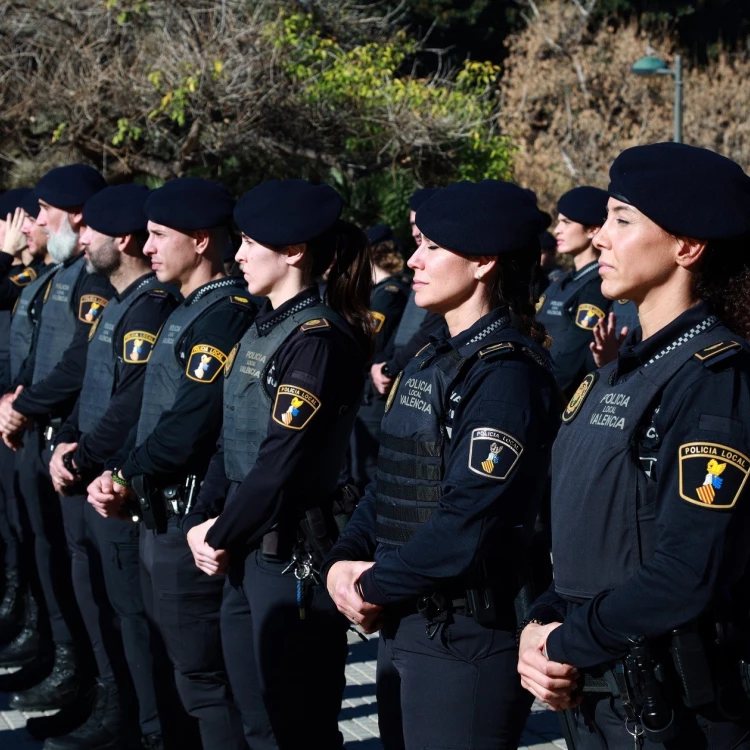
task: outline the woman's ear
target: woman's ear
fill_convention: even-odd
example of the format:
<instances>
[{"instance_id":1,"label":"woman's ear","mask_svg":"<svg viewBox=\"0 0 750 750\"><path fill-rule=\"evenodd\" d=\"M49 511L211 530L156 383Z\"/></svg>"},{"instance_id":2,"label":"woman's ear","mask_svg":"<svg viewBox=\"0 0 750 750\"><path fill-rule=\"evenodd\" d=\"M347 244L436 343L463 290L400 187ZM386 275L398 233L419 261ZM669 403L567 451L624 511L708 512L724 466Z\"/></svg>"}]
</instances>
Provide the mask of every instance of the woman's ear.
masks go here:
<instances>
[{"instance_id":1,"label":"woman's ear","mask_svg":"<svg viewBox=\"0 0 750 750\"><path fill-rule=\"evenodd\" d=\"M299 266L303 263L305 254L307 247L306 243L300 243L302 244L290 245L285 248L286 260L287 264L295 266Z\"/></svg>"},{"instance_id":2,"label":"woman's ear","mask_svg":"<svg viewBox=\"0 0 750 750\"><path fill-rule=\"evenodd\" d=\"M497 256L480 256L475 259L476 266L475 267L475 279L480 280L493 270L497 263Z\"/></svg>"},{"instance_id":3,"label":"woman's ear","mask_svg":"<svg viewBox=\"0 0 750 750\"><path fill-rule=\"evenodd\" d=\"M693 238L676 237L677 246L675 259L678 265L684 268L689 269L693 267L700 261L704 254L707 246L707 242Z\"/></svg>"}]
</instances>

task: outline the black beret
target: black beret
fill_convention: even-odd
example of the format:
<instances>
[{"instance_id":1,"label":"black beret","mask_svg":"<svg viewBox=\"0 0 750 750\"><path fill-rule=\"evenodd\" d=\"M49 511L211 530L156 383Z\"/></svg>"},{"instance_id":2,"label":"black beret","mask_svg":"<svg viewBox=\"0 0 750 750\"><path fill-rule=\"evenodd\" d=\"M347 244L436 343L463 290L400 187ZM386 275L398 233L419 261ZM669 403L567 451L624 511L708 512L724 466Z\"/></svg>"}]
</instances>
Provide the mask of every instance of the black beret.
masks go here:
<instances>
[{"instance_id":1,"label":"black beret","mask_svg":"<svg viewBox=\"0 0 750 750\"><path fill-rule=\"evenodd\" d=\"M631 204L657 224L670 233L702 240L738 238L750 234L750 178L737 163L710 150L678 143L667 142L634 147L626 150L619 155L611 166L609 192L611 196Z\"/></svg>"},{"instance_id":2,"label":"black beret","mask_svg":"<svg viewBox=\"0 0 750 750\"><path fill-rule=\"evenodd\" d=\"M147 220L144 210L144 206L150 191L144 186L132 184L108 187L91 197L84 206L83 211L84 222L97 232L112 237L117 237L145 230L147 225Z\"/></svg>"},{"instance_id":3,"label":"black beret","mask_svg":"<svg viewBox=\"0 0 750 750\"><path fill-rule=\"evenodd\" d=\"M610 195L604 190L589 186L582 186L573 189L564 194L558 201L558 212L570 220L585 226L602 226L606 220L607 204Z\"/></svg>"},{"instance_id":4,"label":"black beret","mask_svg":"<svg viewBox=\"0 0 750 750\"><path fill-rule=\"evenodd\" d=\"M540 234L540 245L542 251L551 251L557 249L557 240L549 231L545 231Z\"/></svg>"},{"instance_id":5,"label":"black beret","mask_svg":"<svg viewBox=\"0 0 750 750\"><path fill-rule=\"evenodd\" d=\"M0 195L0 221L5 221L8 214L13 214L18 207L24 208L24 202L29 194L33 193L32 189L24 188L12 189Z\"/></svg>"},{"instance_id":6,"label":"black beret","mask_svg":"<svg viewBox=\"0 0 750 750\"><path fill-rule=\"evenodd\" d=\"M441 246L465 255L488 256L510 253L534 246L538 249L539 235L544 227L544 218L531 192L511 183L497 180L485 180L478 183L463 181L439 190L435 195L423 204L417 212L416 223L423 235Z\"/></svg>"},{"instance_id":7,"label":"black beret","mask_svg":"<svg viewBox=\"0 0 750 750\"><path fill-rule=\"evenodd\" d=\"M411 195L408 201L411 210L416 211L421 207L421 205L434 195L440 188L422 188L419 189Z\"/></svg>"},{"instance_id":8,"label":"black beret","mask_svg":"<svg viewBox=\"0 0 750 750\"><path fill-rule=\"evenodd\" d=\"M343 208L342 197L328 184L315 185L303 179L273 180L263 183L241 196L234 211L234 218L239 228L245 235L262 244L276 246L300 244L314 239L333 227L340 218Z\"/></svg>"},{"instance_id":9,"label":"black beret","mask_svg":"<svg viewBox=\"0 0 750 750\"><path fill-rule=\"evenodd\" d=\"M39 203L34 190L31 188L21 202L21 206L28 215L35 219L38 217L40 209Z\"/></svg>"},{"instance_id":10,"label":"black beret","mask_svg":"<svg viewBox=\"0 0 750 750\"><path fill-rule=\"evenodd\" d=\"M106 182L100 173L94 168L85 164L73 164L52 169L41 178L33 190L37 198L52 206L62 209L72 209L82 207L91 196L106 187Z\"/></svg>"},{"instance_id":11,"label":"black beret","mask_svg":"<svg viewBox=\"0 0 750 750\"><path fill-rule=\"evenodd\" d=\"M172 180L161 187L151 191L146 201L144 209L148 220L174 229L188 231L202 229L208 229L230 223L234 206L234 201L228 190L218 183L202 178L183 177Z\"/></svg>"},{"instance_id":12,"label":"black beret","mask_svg":"<svg viewBox=\"0 0 750 750\"><path fill-rule=\"evenodd\" d=\"M390 226L386 224L379 224L374 226L366 231L367 240L370 245L373 245L393 239L394 235Z\"/></svg>"}]
</instances>

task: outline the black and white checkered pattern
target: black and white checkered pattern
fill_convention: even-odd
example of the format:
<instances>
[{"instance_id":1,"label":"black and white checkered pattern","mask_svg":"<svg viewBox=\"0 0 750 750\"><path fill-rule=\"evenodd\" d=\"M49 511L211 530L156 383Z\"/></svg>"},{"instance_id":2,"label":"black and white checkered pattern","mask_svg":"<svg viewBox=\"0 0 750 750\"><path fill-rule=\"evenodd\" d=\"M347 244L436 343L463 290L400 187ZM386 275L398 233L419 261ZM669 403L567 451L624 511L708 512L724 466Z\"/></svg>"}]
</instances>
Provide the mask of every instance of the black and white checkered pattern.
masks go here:
<instances>
[{"instance_id":1,"label":"black and white checkered pattern","mask_svg":"<svg viewBox=\"0 0 750 750\"><path fill-rule=\"evenodd\" d=\"M317 292L312 292L289 309L271 317L258 326L259 333L264 334L290 316L320 302Z\"/></svg>"},{"instance_id":2,"label":"black and white checkered pattern","mask_svg":"<svg viewBox=\"0 0 750 750\"><path fill-rule=\"evenodd\" d=\"M473 344L479 342L497 329L505 326L510 323L510 317L505 316L496 320L481 331L468 342L468 344Z\"/></svg>"},{"instance_id":3,"label":"black and white checkered pattern","mask_svg":"<svg viewBox=\"0 0 750 750\"><path fill-rule=\"evenodd\" d=\"M647 367L681 346L686 343L697 335L705 331L719 321L717 316L711 315L706 318L674 341L649 360L643 367Z\"/></svg>"},{"instance_id":4,"label":"black and white checkered pattern","mask_svg":"<svg viewBox=\"0 0 750 750\"><path fill-rule=\"evenodd\" d=\"M235 286L239 288L244 288L244 280L233 277L227 277L210 283L203 287L189 303L193 304L200 300L206 294L216 289L229 286Z\"/></svg>"}]
</instances>

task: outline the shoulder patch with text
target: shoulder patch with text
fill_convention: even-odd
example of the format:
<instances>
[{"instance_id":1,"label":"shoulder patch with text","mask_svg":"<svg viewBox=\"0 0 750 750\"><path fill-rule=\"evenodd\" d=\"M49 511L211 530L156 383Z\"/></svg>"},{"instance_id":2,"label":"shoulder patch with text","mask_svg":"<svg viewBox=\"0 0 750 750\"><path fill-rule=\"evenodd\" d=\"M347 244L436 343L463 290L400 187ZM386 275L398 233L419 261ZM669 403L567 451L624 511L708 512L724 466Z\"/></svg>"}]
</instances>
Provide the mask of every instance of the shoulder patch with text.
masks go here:
<instances>
[{"instance_id":1,"label":"shoulder patch with text","mask_svg":"<svg viewBox=\"0 0 750 750\"><path fill-rule=\"evenodd\" d=\"M140 363L145 364L149 360L152 349L156 341L157 336L149 332L141 331L131 331L124 336L123 353L123 358L126 363Z\"/></svg>"},{"instance_id":2,"label":"shoulder patch with text","mask_svg":"<svg viewBox=\"0 0 750 750\"><path fill-rule=\"evenodd\" d=\"M329 322L323 318L317 319L312 319L308 321L301 325L300 330L304 332L315 330L328 329L331 327Z\"/></svg>"},{"instance_id":3,"label":"shoulder patch with text","mask_svg":"<svg viewBox=\"0 0 750 750\"><path fill-rule=\"evenodd\" d=\"M384 325L386 318L384 314L375 311L371 311L370 316L371 314L374 329L375 333L379 333Z\"/></svg>"},{"instance_id":4,"label":"shoulder patch with text","mask_svg":"<svg viewBox=\"0 0 750 750\"><path fill-rule=\"evenodd\" d=\"M573 420L577 414L592 387L598 378L598 374L595 372L587 375L579 385L566 407L562 415L563 422L569 422Z\"/></svg>"},{"instance_id":5,"label":"shoulder patch with text","mask_svg":"<svg viewBox=\"0 0 750 750\"><path fill-rule=\"evenodd\" d=\"M468 465L469 469L476 474L501 481L507 479L517 463L523 451L523 445L516 439L508 433L493 428L485 427L472 430Z\"/></svg>"},{"instance_id":6,"label":"shoulder patch with text","mask_svg":"<svg viewBox=\"0 0 750 750\"><path fill-rule=\"evenodd\" d=\"M37 278L37 274L35 270L29 267L18 273L12 276L9 276L9 280L18 287L24 287Z\"/></svg>"},{"instance_id":7,"label":"shoulder patch with text","mask_svg":"<svg viewBox=\"0 0 750 750\"><path fill-rule=\"evenodd\" d=\"M290 429L301 430L306 426L321 406L320 400L307 390L291 385L282 384L277 389L273 412L273 420L279 424Z\"/></svg>"},{"instance_id":8,"label":"shoulder patch with text","mask_svg":"<svg viewBox=\"0 0 750 750\"><path fill-rule=\"evenodd\" d=\"M605 318L605 312L596 306L587 303L579 305L576 313L575 324L579 327L586 330L593 330L601 319Z\"/></svg>"},{"instance_id":9,"label":"shoulder patch with text","mask_svg":"<svg viewBox=\"0 0 750 750\"><path fill-rule=\"evenodd\" d=\"M720 444L707 442L693 442L679 446L679 474L680 496L690 503L713 509L722 510L733 508L744 488L750 471L750 458L734 449Z\"/></svg>"},{"instance_id":10,"label":"shoulder patch with text","mask_svg":"<svg viewBox=\"0 0 750 750\"><path fill-rule=\"evenodd\" d=\"M214 381L223 368L227 360L227 355L220 350L212 346L204 344L200 344L192 348L186 369L186 373L189 378L195 381L205 383L210 383Z\"/></svg>"},{"instance_id":11,"label":"shoulder patch with text","mask_svg":"<svg viewBox=\"0 0 750 750\"><path fill-rule=\"evenodd\" d=\"M108 300L100 296L91 294L81 296L78 316L80 321L87 323L92 324L99 318L108 304Z\"/></svg>"}]
</instances>

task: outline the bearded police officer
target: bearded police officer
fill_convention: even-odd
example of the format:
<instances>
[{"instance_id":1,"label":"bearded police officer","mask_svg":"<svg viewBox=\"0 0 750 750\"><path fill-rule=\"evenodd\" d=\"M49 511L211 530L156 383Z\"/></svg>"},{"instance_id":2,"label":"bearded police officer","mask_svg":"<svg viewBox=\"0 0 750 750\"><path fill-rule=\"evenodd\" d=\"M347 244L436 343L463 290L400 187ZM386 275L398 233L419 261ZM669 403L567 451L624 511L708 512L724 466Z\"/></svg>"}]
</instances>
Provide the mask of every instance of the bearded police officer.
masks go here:
<instances>
[{"instance_id":1,"label":"bearded police officer","mask_svg":"<svg viewBox=\"0 0 750 750\"><path fill-rule=\"evenodd\" d=\"M747 302L750 291L750 179L735 162L704 149L669 142L627 149L610 168L608 218L595 240L600 256L602 291L609 298L630 298L637 304L642 327L629 335L614 362L587 376L563 413L563 422L552 455L552 530L555 577L553 588L536 603L521 637L519 668L527 688L556 709L567 709L571 748L625 750L635 747L689 750L744 750L750 746L747 647L750 628L748 602L750 507L750 440L747 428L750 412L750 324Z\"/></svg>"},{"instance_id":2,"label":"bearded police officer","mask_svg":"<svg viewBox=\"0 0 750 750\"><path fill-rule=\"evenodd\" d=\"M226 189L213 182L195 178L179 178L152 192L145 205L149 234L145 251L160 282L176 284L185 299L165 322L146 365L142 404L131 451L122 451L113 473L106 472L89 487L89 501L102 515L122 514L123 502L138 503L148 528L142 528L140 542L147 610L158 625L174 668L178 689L186 711L198 720L204 748L245 748L240 715L232 701L222 658L218 617L224 580L207 576L195 567L190 549L180 526L182 516L190 509L215 447L222 421L222 370L232 349L251 322L256 309L248 297L243 280L225 277L222 260L234 203Z\"/></svg>"},{"instance_id":3,"label":"bearded police officer","mask_svg":"<svg viewBox=\"0 0 750 750\"><path fill-rule=\"evenodd\" d=\"M69 559L59 499L52 486L48 471L48 448L63 419L70 411L82 383L90 328L101 314L114 290L104 276L85 273L85 259L80 250L79 236L84 227L82 209L84 203L106 185L102 176L91 166L76 164L51 170L37 184L34 191L41 207L36 223L45 228L49 236L48 247L51 257L59 264L46 290L33 348L16 382L16 395L0 404L0 430L6 443L17 447L23 439L24 446L17 463L19 486L34 538L36 563L55 648L54 667L48 677L30 689L12 696L9 704L16 709L51 710L73 702L79 695L83 665L81 661L86 652L80 617L72 591ZM74 638L83 638L77 652ZM25 427L32 430L22 437Z\"/></svg>"},{"instance_id":4,"label":"bearded police officer","mask_svg":"<svg viewBox=\"0 0 750 750\"><path fill-rule=\"evenodd\" d=\"M328 589L342 613L369 631L381 629L378 664L378 708L382 742L388 750L448 747L516 749L532 700L524 695L516 670L514 598L523 584L525 533L530 531L545 488L550 449L558 425L559 401L547 354L541 345L546 332L535 320L529 292L532 268L538 261L542 217L531 193L507 182L488 180L478 183L462 182L441 190L421 206L416 217L422 244L410 259L417 305L444 315L448 329L411 360L392 389L383 421L377 478L368 489L325 565Z\"/></svg>"},{"instance_id":5,"label":"bearded police officer","mask_svg":"<svg viewBox=\"0 0 750 750\"><path fill-rule=\"evenodd\" d=\"M591 242L605 218L607 195L605 191L592 187L585 186L576 188L564 194L558 203L558 222L554 230L558 254L572 257L574 268L551 283L537 303L539 320L543 323L553 341L550 348L555 375L563 392L570 396L586 373L595 368L589 346L593 339L592 331L608 312L611 303L601 293L597 259L598 253Z\"/></svg>"},{"instance_id":6,"label":"bearded police officer","mask_svg":"<svg viewBox=\"0 0 750 750\"><path fill-rule=\"evenodd\" d=\"M91 331L82 391L71 415L58 433L49 471L61 499L72 560L72 576L75 593L93 649L99 678L90 715L85 723L70 734L47 741L46 750L78 750L123 747L126 739L123 702L117 688L127 681L116 670L122 667L116 657L122 645L138 700L141 731L149 747L157 747L161 730L157 709L149 629L141 593L138 548L138 526L100 517L86 501L85 485L101 473L107 460L121 449L137 420L147 362L161 327L178 302L176 295L156 279L143 252L147 236L144 207L149 191L143 186L128 185L105 188L86 202L83 212L86 227L80 239L87 258L87 268L108 277L117 292ZM121 624L116 631L109 613L110 602Z\"/></svg>"}]
</instances>

